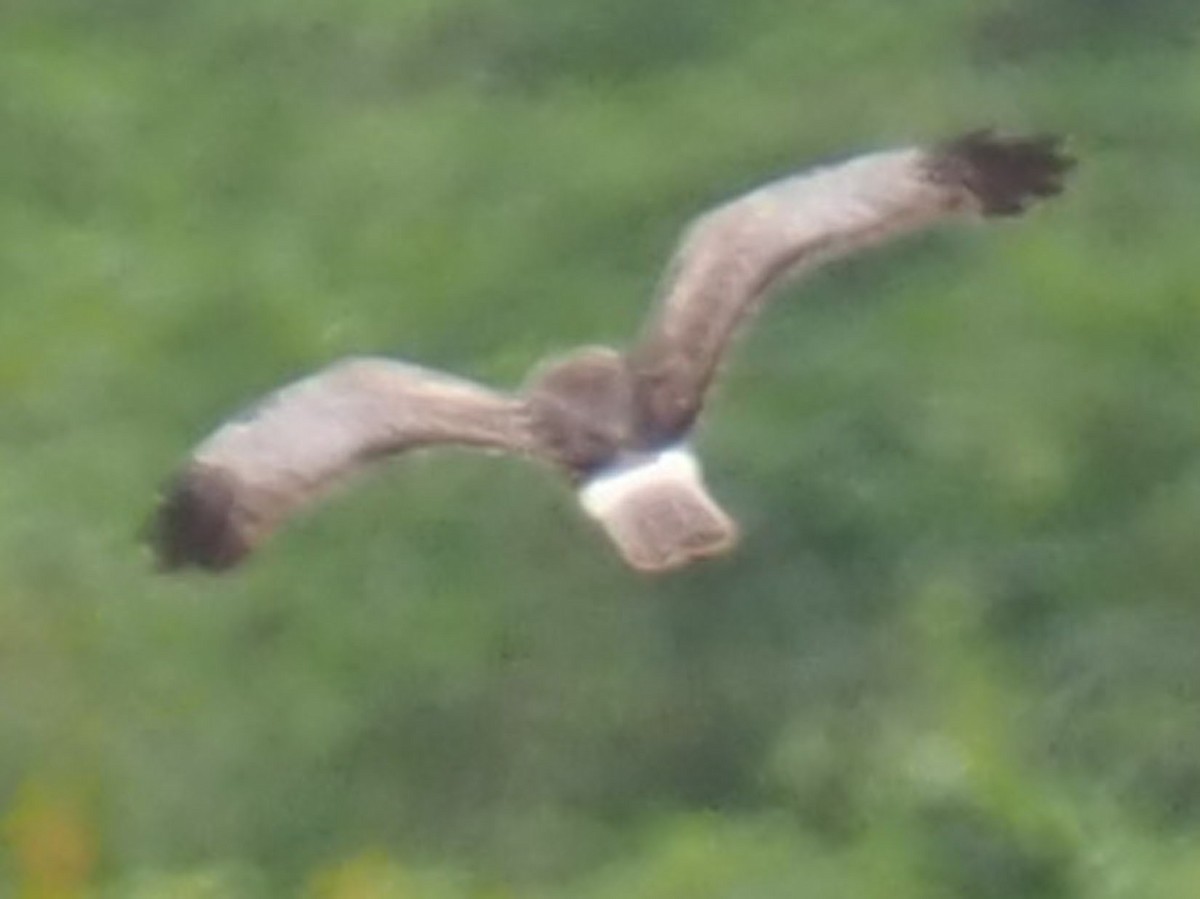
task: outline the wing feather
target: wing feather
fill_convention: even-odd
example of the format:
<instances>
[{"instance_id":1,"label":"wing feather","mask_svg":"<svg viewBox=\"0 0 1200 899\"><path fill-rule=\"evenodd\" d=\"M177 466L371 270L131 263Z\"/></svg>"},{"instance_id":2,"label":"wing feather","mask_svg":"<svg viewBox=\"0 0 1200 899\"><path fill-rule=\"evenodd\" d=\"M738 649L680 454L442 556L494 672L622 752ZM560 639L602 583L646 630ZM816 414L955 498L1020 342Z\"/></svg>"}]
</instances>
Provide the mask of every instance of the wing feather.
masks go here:
<instances>
[{"instance_id":1,"label":"wing feather","mask_svg":"<svg viewBox=\"0 0 1200 899\"><path fill-rule=\"evenodd\" d=\"M190 565L220 569L238 562L295 511L377 458L422 445L457 444L531 455L536 449L520 400L464 380L385 358L357 358L344 361L276 391L246 414L226 423L203 441L167 488L150 531L161 566L167 569Z\"/></svg>"},{"instance_id":2,"label":"wing feather","mask_svg":"<svg viewBox=\"0 0 1200 899\"><path fill-rule=\"evenodd\" d=\"M875 153L770 183L712 210L692 223L677 249L650 320L628 355L635 382L641 440L653 446L675 442L691 428L722 356L740 324L754 312L771 286L834 258L927 227L958 214L1009 215L1021 212L1030 200L1060 192L1063 175L1073 162L1060 152L1055 137L1004 138L980 130L929 149L911 148Z\"/></svg>"}]
</instances>

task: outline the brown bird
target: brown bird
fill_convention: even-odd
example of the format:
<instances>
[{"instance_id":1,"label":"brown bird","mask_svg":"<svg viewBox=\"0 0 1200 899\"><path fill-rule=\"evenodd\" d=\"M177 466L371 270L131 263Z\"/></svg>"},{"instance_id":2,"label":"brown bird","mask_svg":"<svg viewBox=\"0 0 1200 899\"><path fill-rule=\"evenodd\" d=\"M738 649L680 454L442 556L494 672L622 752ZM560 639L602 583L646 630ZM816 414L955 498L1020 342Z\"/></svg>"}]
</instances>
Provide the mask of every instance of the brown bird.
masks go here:
<instances>
[{"instance_id":1,"label":"brown bird","mask_svg":"<svg viewBox=\"0 0 1200 899\"><path fill-rule=\"evenodd\" d=\"M757 310L770 287L834 258L955 217L1017 215L1034 200L1059 193L1072 162L1055 136L1003 137L985 129L937 145L878 152L775 181L717 207L694 220L680 242L649 320L628 350L586 346L538 366L518 393L499 392L449 375L386 358L350 358L275 392L245 415L225 424L199 445L164 493L151 529L159 564L167 570L190 565L219 570L234 566L299 509L371 462L419 446L458 443L538 459L567 474L586 513L599 522L629 566L652 573L674 569L730 549L738 537L735 523L710 497L688 442L711 382L739 326Z\"/></svg>"}]
</instances>

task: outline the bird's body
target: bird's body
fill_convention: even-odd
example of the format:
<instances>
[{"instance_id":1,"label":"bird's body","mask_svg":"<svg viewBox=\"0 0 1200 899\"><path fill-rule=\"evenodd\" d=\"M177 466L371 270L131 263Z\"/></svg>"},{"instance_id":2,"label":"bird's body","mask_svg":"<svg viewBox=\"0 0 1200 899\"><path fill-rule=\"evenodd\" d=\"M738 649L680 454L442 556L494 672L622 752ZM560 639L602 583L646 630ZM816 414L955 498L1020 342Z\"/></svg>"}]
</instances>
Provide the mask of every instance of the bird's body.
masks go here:
<instances>
[{"instance_id":1,"label":"bird's body","mask_svg":"<svg viewBox=\"0 0 1200 899\"><path fill-rule=\"evenodd\" d=\"M198 446L161 501L154 531L160 563L168 569L192 564L215 569L233 566L298 509L371 460L423 445L452 443L500 450L546 462L565 474L578 490L582 508L604 528L627 564L644 571L666 571L725 551L736 541L736 524L710 497L688 440L720 364L739 327L753 315L772 286L826 261L960 214L1014 215L1032 200L1057 193L1070 162L1050 138L1008 139L977 131L941 145L872 154L765 185L700 216L684 234L647 325L627 351L588 346L536 366L522 390L509 394L396 360L370 358L346 360L272 394L248 414L226 424Z\"/></svg>"}]
</instances>

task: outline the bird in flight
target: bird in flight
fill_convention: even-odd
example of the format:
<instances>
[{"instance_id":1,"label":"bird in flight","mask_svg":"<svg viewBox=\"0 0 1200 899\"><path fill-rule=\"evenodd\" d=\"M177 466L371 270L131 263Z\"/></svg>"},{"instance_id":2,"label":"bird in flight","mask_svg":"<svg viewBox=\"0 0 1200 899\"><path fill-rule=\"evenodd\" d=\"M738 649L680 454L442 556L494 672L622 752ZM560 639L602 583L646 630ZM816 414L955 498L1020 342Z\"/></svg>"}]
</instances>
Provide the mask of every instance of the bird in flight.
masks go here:
<instances>
[{"instance_id":1,"label":"bird in flight","mask_svg":"<svg viewBox=\"0 0 1200 899\"><path fill-rule=\"evenodd\" d=\"M737 525L710 496L689 441L712 381L736 333L778 283L835 258L953 218L1016 216L1036 200L1057 194L1072 163L1056 136L1008 137L984 129L937 144L877 152L774 181L718 206L693 220L678 245L649 318L628 349L589 345L537 365L521 389L509 393L395 359L374 357L349 358L278 390L201 442L166 487L151 525L151 539L161 568L228 569L243 560L286 520L341 481L381 459L418 447L449 443L537 459L566 475L587 515L596 520L629 566L645 572L664 572L728 551L737 540Z\"/></svg>"}]
</instances>

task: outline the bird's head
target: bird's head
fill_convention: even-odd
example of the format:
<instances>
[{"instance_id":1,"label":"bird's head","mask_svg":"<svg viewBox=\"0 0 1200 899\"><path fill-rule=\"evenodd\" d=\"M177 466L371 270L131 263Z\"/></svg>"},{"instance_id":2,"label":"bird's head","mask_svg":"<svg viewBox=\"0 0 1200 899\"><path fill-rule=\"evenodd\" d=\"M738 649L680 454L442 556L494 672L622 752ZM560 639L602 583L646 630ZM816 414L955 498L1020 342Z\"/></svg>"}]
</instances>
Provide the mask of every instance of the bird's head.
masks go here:
<instances>
[{"instance_id":1,"label":"bird's head","mask_svg":"<svg viewBox=\"0 0 1200 899\"><path fill-rule=\"evenodd\" d=\"M532 372L523 391L534 417L535 425L544 441L551 445L573 471L586 473L608 465L630 438L632 421L632 393L628 371L622 355L614 349L600 346L586 346L544 362Z\"/></svg>"}]
</instances>

